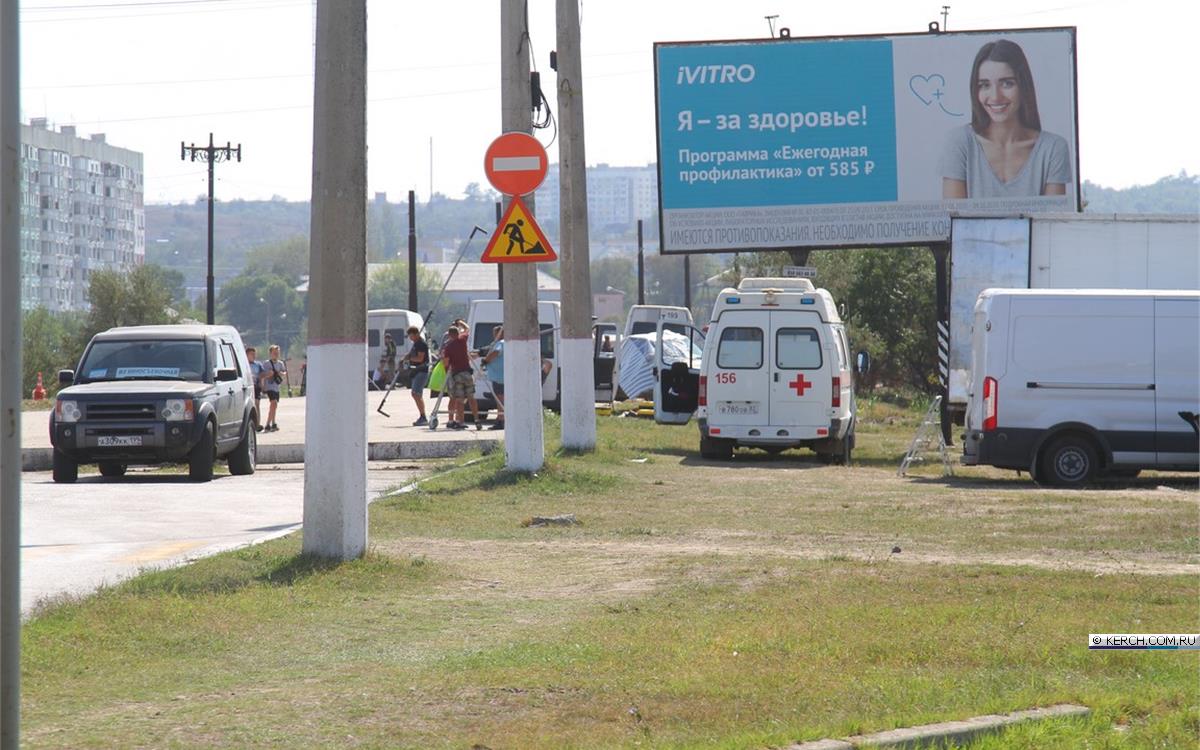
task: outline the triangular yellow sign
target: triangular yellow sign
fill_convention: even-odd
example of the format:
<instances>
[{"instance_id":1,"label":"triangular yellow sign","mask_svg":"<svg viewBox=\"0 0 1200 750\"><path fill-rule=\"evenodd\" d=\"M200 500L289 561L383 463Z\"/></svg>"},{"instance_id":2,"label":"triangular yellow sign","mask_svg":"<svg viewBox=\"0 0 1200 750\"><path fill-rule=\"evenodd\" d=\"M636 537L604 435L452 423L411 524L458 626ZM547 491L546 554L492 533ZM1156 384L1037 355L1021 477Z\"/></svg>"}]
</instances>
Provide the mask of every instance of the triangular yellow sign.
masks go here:
<instances>
[{"instance_id":1,"label":"triangular yellow sign","mask_svg":"<svg viewBox=\"0 0 1200 750\"><path fill-rule=\"evenodd\" d=\"M514 197L507 211L490 240L482 256L481 261L491 263L513 263L546 262L557 260L557 255L527 207L519 197Z\"/></svg>"}]
</instances>

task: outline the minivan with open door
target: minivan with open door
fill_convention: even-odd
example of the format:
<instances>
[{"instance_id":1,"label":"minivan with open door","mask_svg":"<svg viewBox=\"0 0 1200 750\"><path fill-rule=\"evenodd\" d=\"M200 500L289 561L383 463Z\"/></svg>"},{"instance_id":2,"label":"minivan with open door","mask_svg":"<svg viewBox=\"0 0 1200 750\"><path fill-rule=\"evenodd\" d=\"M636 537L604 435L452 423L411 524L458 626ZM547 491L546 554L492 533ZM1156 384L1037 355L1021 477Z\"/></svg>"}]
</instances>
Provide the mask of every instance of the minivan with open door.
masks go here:
<instances>
[{"instance_id":1,"label":"minivan with open door","mask_svg":"<svg viewBox=\"0 0 1200 750\"><path fill-rule=\"evenodd\" d=\"M695 375L695 410L699 421L701 454L707 458L730 458L735 447L757 447L773 453L799 447L811 449L827 462L849 463L855 440L853 374L844 325L829 291L815 288L808 279L784 278L744 278L737 289L723 289L714 306L701 363ZM668 397L673 386L682 399L665 398L656 408L666 411L659 422L686 423L690 417L690 374L673 365L663 389Z\"/></svg>"}]
</instances>

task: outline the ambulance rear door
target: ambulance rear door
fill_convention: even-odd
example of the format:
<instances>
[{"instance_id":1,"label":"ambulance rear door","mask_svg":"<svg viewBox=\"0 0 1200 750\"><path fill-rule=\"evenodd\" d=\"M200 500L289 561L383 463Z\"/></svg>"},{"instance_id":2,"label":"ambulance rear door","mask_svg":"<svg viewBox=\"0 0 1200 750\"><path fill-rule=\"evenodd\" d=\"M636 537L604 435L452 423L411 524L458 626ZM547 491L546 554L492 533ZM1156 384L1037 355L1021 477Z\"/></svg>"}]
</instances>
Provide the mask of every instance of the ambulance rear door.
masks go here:
<instances>
[{"instance_id":1,"label":"ambulance rear door","mask_svg":"<svg viewBox=\"0 0 1200 750\"><path fill-rule=\"evenodd\" d=\"M697 409L699 394L699 373L702 361L704 341L703 333L691 325L680 322L671 315L663 314L656 327L655 360L656 379L654 391L655 421L661 424L687 424Z\"/></svg>"}]
</instances>

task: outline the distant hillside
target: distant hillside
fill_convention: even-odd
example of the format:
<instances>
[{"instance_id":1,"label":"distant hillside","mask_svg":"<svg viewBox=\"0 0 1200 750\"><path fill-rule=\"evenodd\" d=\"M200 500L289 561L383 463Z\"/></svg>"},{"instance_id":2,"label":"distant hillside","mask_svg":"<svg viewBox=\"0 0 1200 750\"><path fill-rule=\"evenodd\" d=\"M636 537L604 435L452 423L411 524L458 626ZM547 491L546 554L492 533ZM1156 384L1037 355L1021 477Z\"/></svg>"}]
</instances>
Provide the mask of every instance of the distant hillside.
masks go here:
<instances>
[{"instance_id":1,"label":"distant hillside","mask_svg":"<svg viewBox=\"0 0 1200 750\"><path fill-rule=\"evenodd\" d=\"M215 271L218 286L242 271L248 249L309 234L310 211L308 202L234 200L216 204ZM205 286L207 208L203 199L192 203L146 206L147 261L176 269L185 274L185 284L194 291ZM1083 192L1087 212L1116 213L1200 213L1200 178L1183 172L1148 185L1118 190L1084 181ZM417 203L418 247L422 249L453 248L476 224L489 230L495 223L495 195L477 189L468 191L469 198L451 199L437 194L431 203ZM368 203L368 251L372 261L393 258L407 246L407 203ZM557 235L557 217L548 217L541 223L553 240ZM593 236L593 258L603 255L602 243Z\"/></svg>"},{"instance_id":2,"label":"distant hillside","mask_svg":"<svg viewBox=\"0 0 1200 750\"><path fill-rule=\"evenodd\" d=\"M309 234L310 204L281 201L236 201L216 203L214 221L214 273L219 288L222 282L238 274L244 268L246 252L253 247ZM194 290L204 287L207 264L207 204L203 199L192 203L146 205L146 261L178 270L184 274L186 286Z\"/></svg>"},{"instance_id":3,"label":"distant hillside","mask_svg":"<svg viewBox=\"0 0 1200 750\"><path fill-rule=\"evenodd\" d=\"M1152 184L1121 189L1106 188L1087 181L1082 184L1086 212L1109 213L1160 213L1165 214L1200 213L1200 177L1182 172L1178 175L1163 178Z\"/></svg>"},{"instance_id":4,"label":"distant hillside","mask_svg":"<svg viewBox=\"0 0 1200 750\"><path fill-rule=\"evenodd\" d=\"M214 273L218 287L244 269L246 254L251 248L300 236L307 237L310 231L310 207L308 202L234 200L215 204ZM183 272L187 286L194 291L204 287L207 263L207 204L202 199L192 203L146 205L147 262L160 264ZM473 197L455 200L436 195L432 203L417 203L417 236L419 249L434 249L457 246L460 237L465 237L476 224L489 229L495 224L494 196L481 192ZM391 258L407 246L407 203L386 203L373 201L368 204L368 248L370 259L376 261Z\"/></svg>"}]
</instances>

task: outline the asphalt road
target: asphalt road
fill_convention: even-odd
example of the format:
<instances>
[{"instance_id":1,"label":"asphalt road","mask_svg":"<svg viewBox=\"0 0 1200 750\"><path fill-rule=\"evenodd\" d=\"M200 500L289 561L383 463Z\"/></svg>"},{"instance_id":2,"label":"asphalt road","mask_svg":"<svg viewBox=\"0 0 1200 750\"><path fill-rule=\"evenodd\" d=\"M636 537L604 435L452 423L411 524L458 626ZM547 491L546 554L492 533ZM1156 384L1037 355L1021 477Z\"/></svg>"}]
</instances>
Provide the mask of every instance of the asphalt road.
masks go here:
<instances>
[{"instance_id":1,"label":"asphalt road","mask_svg":"<svg viewBox=\"0 0 1200 750\"><path fill-rule=\"evenodd\" d=\"M83 594L131 576L147 567L164 567L277 536L300 527L303 513L303 465L260 466L254 476L219 476L209 483L193 484L186 475L133 470L124 479L105 479L96 474L82 475L76 484L53 484L49 472L24 472L22 484L21 607L26 615L39 599L66 594ZM399 462L373 462L369 465L368 490L372 498L388 488L406 483L423 469L416 461Z\"/></svg>"}]
</instances>

